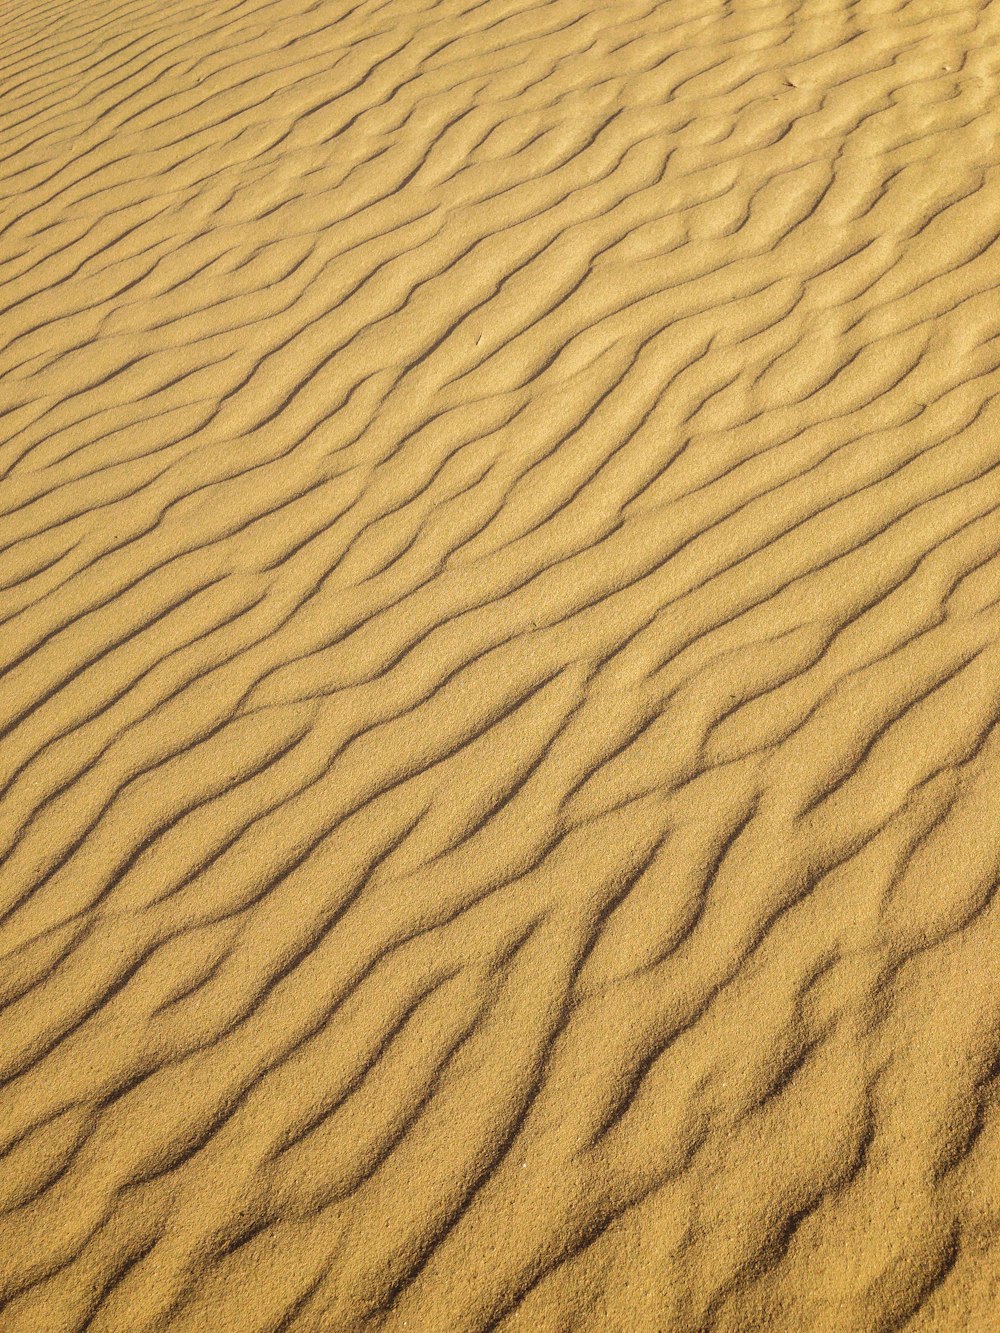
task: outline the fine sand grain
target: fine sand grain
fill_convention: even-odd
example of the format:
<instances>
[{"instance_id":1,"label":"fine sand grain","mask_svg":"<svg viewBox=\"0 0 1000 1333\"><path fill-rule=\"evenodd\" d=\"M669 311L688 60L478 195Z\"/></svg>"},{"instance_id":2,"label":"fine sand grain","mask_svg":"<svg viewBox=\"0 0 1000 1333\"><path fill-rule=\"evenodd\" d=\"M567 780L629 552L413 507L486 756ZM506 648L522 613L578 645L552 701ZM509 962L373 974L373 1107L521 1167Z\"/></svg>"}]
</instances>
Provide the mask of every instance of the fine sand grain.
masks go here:
<instances>
[{"instance_id":1,"label":"fine sand grain","mask_svg":"<svg viewBox=\"0 0 1000 1333\"><path fill-rule=\"evenodd\" d=\"M1 1333L398 1333L988 1332L1000 1319L1000 0L5 0L0 7L0 1300Z\"/></svg>"}]
</instances>

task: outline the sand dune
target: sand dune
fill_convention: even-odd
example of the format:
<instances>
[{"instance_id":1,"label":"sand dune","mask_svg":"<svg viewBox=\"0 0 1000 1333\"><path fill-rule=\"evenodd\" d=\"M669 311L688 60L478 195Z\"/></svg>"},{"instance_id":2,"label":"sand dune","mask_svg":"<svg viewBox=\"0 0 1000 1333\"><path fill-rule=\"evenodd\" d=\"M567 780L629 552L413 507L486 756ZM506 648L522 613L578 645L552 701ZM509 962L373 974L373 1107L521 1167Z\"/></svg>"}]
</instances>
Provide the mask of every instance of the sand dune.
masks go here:
<instances>
[{"instance_id":1,"label":"sand dune","mask_svg":"<svg viewBox=\"0 0 1000 1333\"><path fill-rule=\"evenodd\" d=\"M997 1326L1000 1288L1000 3L961 0L7 0L0 44L0 1329L22 1331L322 1331L984 1330Z\"/></svg>"}]
</instances>

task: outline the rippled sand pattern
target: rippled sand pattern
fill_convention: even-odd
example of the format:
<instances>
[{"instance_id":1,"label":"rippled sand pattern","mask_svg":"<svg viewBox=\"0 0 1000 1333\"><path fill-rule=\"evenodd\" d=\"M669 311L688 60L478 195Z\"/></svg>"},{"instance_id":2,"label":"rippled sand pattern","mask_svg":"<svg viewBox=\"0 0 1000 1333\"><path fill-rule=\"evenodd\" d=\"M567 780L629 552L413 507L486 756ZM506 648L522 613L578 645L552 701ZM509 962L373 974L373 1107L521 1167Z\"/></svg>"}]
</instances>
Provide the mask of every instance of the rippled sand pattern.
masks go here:
<instances>
[{"instance_id":1,"label":"rippled sand pattern","mask_svg":"<svg viewBox=\"0 0 1000 1333\"><path fill-rule=\"evenodd\" d=\"M996 1326L1000 1272L1000 2L962 0L8 0L0 28L0 1327L5 1332L216 1330L363 1333L985 1330Z\"/></svg>"}]
</instances>

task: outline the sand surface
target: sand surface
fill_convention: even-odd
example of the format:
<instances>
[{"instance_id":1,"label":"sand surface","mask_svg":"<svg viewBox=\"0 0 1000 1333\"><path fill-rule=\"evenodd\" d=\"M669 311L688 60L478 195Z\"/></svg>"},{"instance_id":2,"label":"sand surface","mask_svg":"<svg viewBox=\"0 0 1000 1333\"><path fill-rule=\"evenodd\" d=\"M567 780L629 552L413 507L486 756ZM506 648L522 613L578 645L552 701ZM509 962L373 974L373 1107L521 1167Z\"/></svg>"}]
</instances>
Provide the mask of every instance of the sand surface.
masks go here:
<instances>
[{"instance_id":1,"label":"sand surface","mask_svg":"<svg viewBox=\"0 0 1000 1333\"><path fill-rule=\"evenodd\" d=\"M1000 1L988 0L4 0L0 22L0 1322L2 1332L600 1333L963 1331L1000 1328Z\"/></svg>"}]
</instances>

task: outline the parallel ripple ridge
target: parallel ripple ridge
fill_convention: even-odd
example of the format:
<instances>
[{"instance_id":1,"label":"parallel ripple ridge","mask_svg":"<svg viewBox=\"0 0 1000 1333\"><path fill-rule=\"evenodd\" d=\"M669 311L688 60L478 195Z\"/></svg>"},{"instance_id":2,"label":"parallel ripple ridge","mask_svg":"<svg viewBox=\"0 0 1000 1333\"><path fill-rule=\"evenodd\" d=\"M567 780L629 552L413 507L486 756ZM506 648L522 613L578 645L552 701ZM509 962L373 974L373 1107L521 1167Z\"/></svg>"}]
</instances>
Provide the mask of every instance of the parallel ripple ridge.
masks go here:
<instances>
[{"instance_id":1,"label":"parallel ripple ridge","mask_svg":"<svg viewBox=\"0 0 1000 1333\"><path fill-rule=\"evenodd\" d=\"M4 1333L375 1333L802 1333L987 1330L1000 1300L1000 4L987 0L8 0L0 29L0 1320Z\"/></svg>"}]
</instances>

